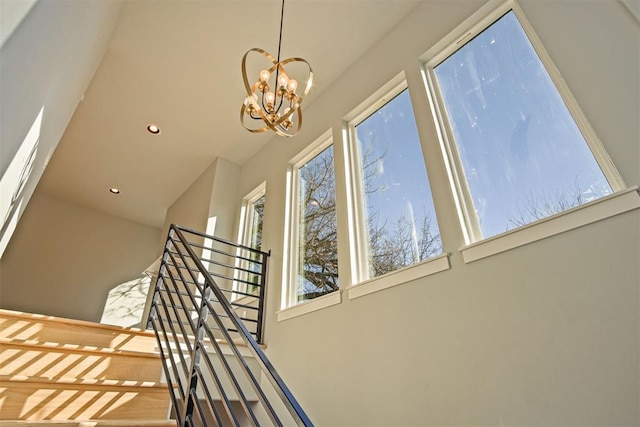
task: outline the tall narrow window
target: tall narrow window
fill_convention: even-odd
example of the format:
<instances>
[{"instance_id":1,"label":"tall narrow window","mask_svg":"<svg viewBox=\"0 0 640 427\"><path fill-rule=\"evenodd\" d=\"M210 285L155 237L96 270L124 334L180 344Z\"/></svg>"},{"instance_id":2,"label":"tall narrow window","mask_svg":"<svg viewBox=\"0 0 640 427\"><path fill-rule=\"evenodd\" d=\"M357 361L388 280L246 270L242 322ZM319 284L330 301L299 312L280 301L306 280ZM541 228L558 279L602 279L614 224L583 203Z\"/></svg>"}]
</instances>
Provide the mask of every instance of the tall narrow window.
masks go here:
<instances>
[{"instance_id":1,"label":"tall narrow window","mask_svg":"<svg viewBox=\"0 0 640 427\"><path fill-rule=\"evenodd\" d=\"M264 191L260 196L250 202L248 209L248 233L246 245L254 249L261 250L262 244L262 236L265 196Z\"/></svg>"},{"instance_id":2,"label":"tall narrow window","mask_svg":"<svg viewBox=\"0 0 640 427\"><path fill-rule=\"evenodd\" d=\"M263 183L245 197L241 213L241 228L239 234L239 244L258 250L262 250L262 236L264 216L265 196L265 184ZM237 292L253 294L257 289L257 286L251 284L259 281L258 274L243 273L241 277L236 277L236 282L235 291ZM260 258L258 254L244 249L239 255L244 260L238 267L260 273L261 264L259 264Z\"/></svg>"},{"instance_id":3,"label":"tall narrow window","mask_svg":"<svg viewBox=\"0 0 640 427\"><path fill-rule=\"evenodd\" d=\"M371 107L350 123L355 140L352 149L355 165L355 190L359 224L362 230L363 248L360 255L368 265L367 271L359 271L360 280L380 276L442 254L442 246L423 155L408 90L404 82L388 95L383 106Z\"/></svg>"},{"instance_id":4,"label":"tall narrow window","mask_svg":"<svg viewBox=\"0 0 640 427\"><path fill-rule=\"evenodd\" d=\"M295 290L292 296L293 304L318 297L339 290L338 275L337 227L335 185L334 150L330 139L293 166L293 179L295 184L293 201L294 209L293 245L297 256L293 263L292 273Z\"/></svg>"},{"instance_id":5,"label":"tall narrow window","mask_svg":"<svg viewBox=\"0 0 640 427\"><path fill-rule=\"evenodd\" d=\"M426 64L443 134L447 140L446 146L454 171L453 176L461 202L462 215L465 220L470 241L475 241L502 233L610 194L619 188L620 178L612 166L603 171L606 155L595 135L583 124L579 127L576 119L578 112L570 110L514 11L510 8L491 24L479 30L471 30L471 39L461 46L454 43Z\"/></svg>"}]
</instances>

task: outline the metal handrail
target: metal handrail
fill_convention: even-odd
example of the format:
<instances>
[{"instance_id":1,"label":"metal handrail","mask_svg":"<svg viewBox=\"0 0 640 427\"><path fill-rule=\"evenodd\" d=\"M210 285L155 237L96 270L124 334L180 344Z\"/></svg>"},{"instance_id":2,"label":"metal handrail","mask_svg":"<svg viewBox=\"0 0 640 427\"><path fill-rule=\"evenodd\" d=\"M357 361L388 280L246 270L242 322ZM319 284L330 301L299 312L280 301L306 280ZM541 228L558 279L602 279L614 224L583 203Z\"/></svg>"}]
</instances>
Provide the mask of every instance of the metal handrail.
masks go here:
<instances>
[{"instance_id":1,"label":"metal handrail","mask_svg":"<svg viewBox=\"0 0 640 427\"><path fill-rule=\"evenodd\" d=\"M180 426L216 424L221 425L288 425L292 422L302 427L313 425L260 347L262 338L265 285L268 253L234 243L187 228L171 225L169 231L155 288L147 325L154 329L170 392L174 415ZM221 288L215 278L232 281L229 289ZM241 302L230 301L227 294L249 300ZM246 357L238 346L238 341L244 345L250 357ZM250 366L252 358L261 371L260 375ZM247 316L248 309L255 313L255 319ZM244 322L248 322L256 328L250 330ZM279 398L274 403L273 398L274 393ZM251 291L242 287L256 287Z\"/></svg>"}]
</instances>

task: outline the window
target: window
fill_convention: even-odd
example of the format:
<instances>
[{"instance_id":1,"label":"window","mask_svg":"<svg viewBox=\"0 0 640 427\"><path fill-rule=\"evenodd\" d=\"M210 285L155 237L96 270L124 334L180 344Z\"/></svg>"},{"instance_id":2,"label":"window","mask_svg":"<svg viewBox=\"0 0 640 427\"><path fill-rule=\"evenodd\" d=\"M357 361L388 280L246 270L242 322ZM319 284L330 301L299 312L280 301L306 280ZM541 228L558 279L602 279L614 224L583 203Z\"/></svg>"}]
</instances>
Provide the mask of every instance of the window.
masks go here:
<instances>
[{"instance_id":1,"label":"window","mask_svg":"<svg viewBox=\"0 0 640 427\"><path fill-rule=\"evenodd\" d=\"M384 96L349 122L351 137L351 158L353 173L354 210L356 218L356 228L360 230L358 255L360 259L359 268L355 275L356 282L378 277L441 255L442 246L423 155L408 90L404 80Z\"/></svg>"},{"instance_id":2,"label":"window","mask_svg":"<svg viewBox=\"0 0 640 427\"><path fill-rule=\"evenodd\" d=\"M291 169L291 197L292 209L291 234L290 269L288 306L292 306L301 302L314 299L333 292L339 289L338 272L337 222L336 211L334 151L331 139L322 139L320 144L313 144L310 152L302 155L301 159L293 163Z\"/></svg>"},{"instance_id":3,"label":"window","mask_svg":"<svg viewBox=\"0 0 640 427\"><path fill-rule=\"evenodd\" d=\"M265 183L264 182L244 198L241 213L239 236L238 240L240 244L258 250L262 250L262 235L264 216L265 197L266 193ZM234 290L238 292L251 294L256 292L257 286L251 285L259 280L258 276L248 273L241 275L244 277L236 277ZM259 272L260 264L244 260L238 267L254 271ZM253 261L260 261L258 254L243 249L238 255ZM235 296L241 296L239 293Z\"/></svg>"},{"instance_id":4,"label":"window","mask_svg":"<svg viewBox=\"0 0 640 427\"><path fill-rule=\"evenodd\" d=\"M462 37L429 59L426 66L428 84L441 130L444 150L450 166L450 174L458 199L460 213L465 225L467 243L482 240L600 198L622 189L622 182L593 131L589 128L564 85L548 71L550 60L529 28L514 4L506 3L487 24L464 30Z\"/></svg>"},{"instance_id":5,"label":"window","mask_svg":"<svg viewBox=\"0 0 640 427\"><path fill-rule=\"evenodd\" d=\"M264 212L265 194L263 189L261 193L257 197L249 201L247 212L247 230L248 232L244 244L254 249L261 250Z\"/></svg>"}]
</instances>

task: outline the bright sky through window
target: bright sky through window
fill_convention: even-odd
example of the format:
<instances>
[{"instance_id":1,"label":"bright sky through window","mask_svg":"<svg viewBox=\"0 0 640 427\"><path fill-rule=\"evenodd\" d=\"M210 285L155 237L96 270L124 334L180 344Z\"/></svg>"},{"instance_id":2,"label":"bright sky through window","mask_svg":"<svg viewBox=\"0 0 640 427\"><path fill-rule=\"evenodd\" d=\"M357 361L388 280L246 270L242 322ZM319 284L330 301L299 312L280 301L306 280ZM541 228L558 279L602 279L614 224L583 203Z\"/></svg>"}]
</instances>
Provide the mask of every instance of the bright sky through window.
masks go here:
<instances>
[{"instance_id":1,"label":"bright sky through window","mask_svg":"<svg viewBox=\"0 0 640 427\"><path fill-rule=\"evenodd\" d=\"M434 68L435 73L473 204L484 239L609 194L612 190L569 111L512 10Z\"/></svg>"},{"instance_id":2,"label":"bright sky through window","mask_svg":"<svg viewBox=\"0 0 640 427\"><path fill-rule=\"evenodd\" d=\"M356 126L361 175L361 183L364 200L368 241L369 277L376 277L441 254L442 246L425 165L408 90L405 90Z\"/></svg>"}]
</instances>

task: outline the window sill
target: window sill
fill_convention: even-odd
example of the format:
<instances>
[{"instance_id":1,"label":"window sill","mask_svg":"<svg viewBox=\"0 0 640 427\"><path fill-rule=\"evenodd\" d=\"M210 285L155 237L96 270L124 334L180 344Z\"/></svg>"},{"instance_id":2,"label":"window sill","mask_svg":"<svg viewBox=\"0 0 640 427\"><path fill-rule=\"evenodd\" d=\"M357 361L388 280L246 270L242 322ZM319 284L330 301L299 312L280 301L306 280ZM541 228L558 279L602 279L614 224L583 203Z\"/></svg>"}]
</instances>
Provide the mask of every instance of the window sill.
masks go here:
<instances>
[{"instance_id":1,"label":"window sill","mask_svg":"<svg viewBox=\"0 0 640 427\"><path fill-rule=\"evenodd\" d=\"M426 276L450 269L450 266L448 254L443 254L439 256L395 271L351 286L347 288L349 299L354 299L408 282Z\"/></svg>"},{"instance_id":2,"label":"window sill","mask_svg":"<svg viewBox=\"0 0 640 427\"><path fill-rule=\"evenodd\" d=\"M338 290L331 293L306 302L300 303L294 306L276 312L277 320L279 322L310 313L319 310L335 305L340 304L342 300L341 295L341 291Z\"/></svg>"},{"instance_id":3,"label":"window sill","mask_svg":"<svg viewBox=\"0 0 640 427\"><path fill-rule=\"evenodd\" d=\"M478 260L524 245L596 222L633 210L640 208L640 195L636 186L624 190L549 217L530 224L464 247L460 249L465 263L469 263Z\"/></svg>"}]
</instances>

